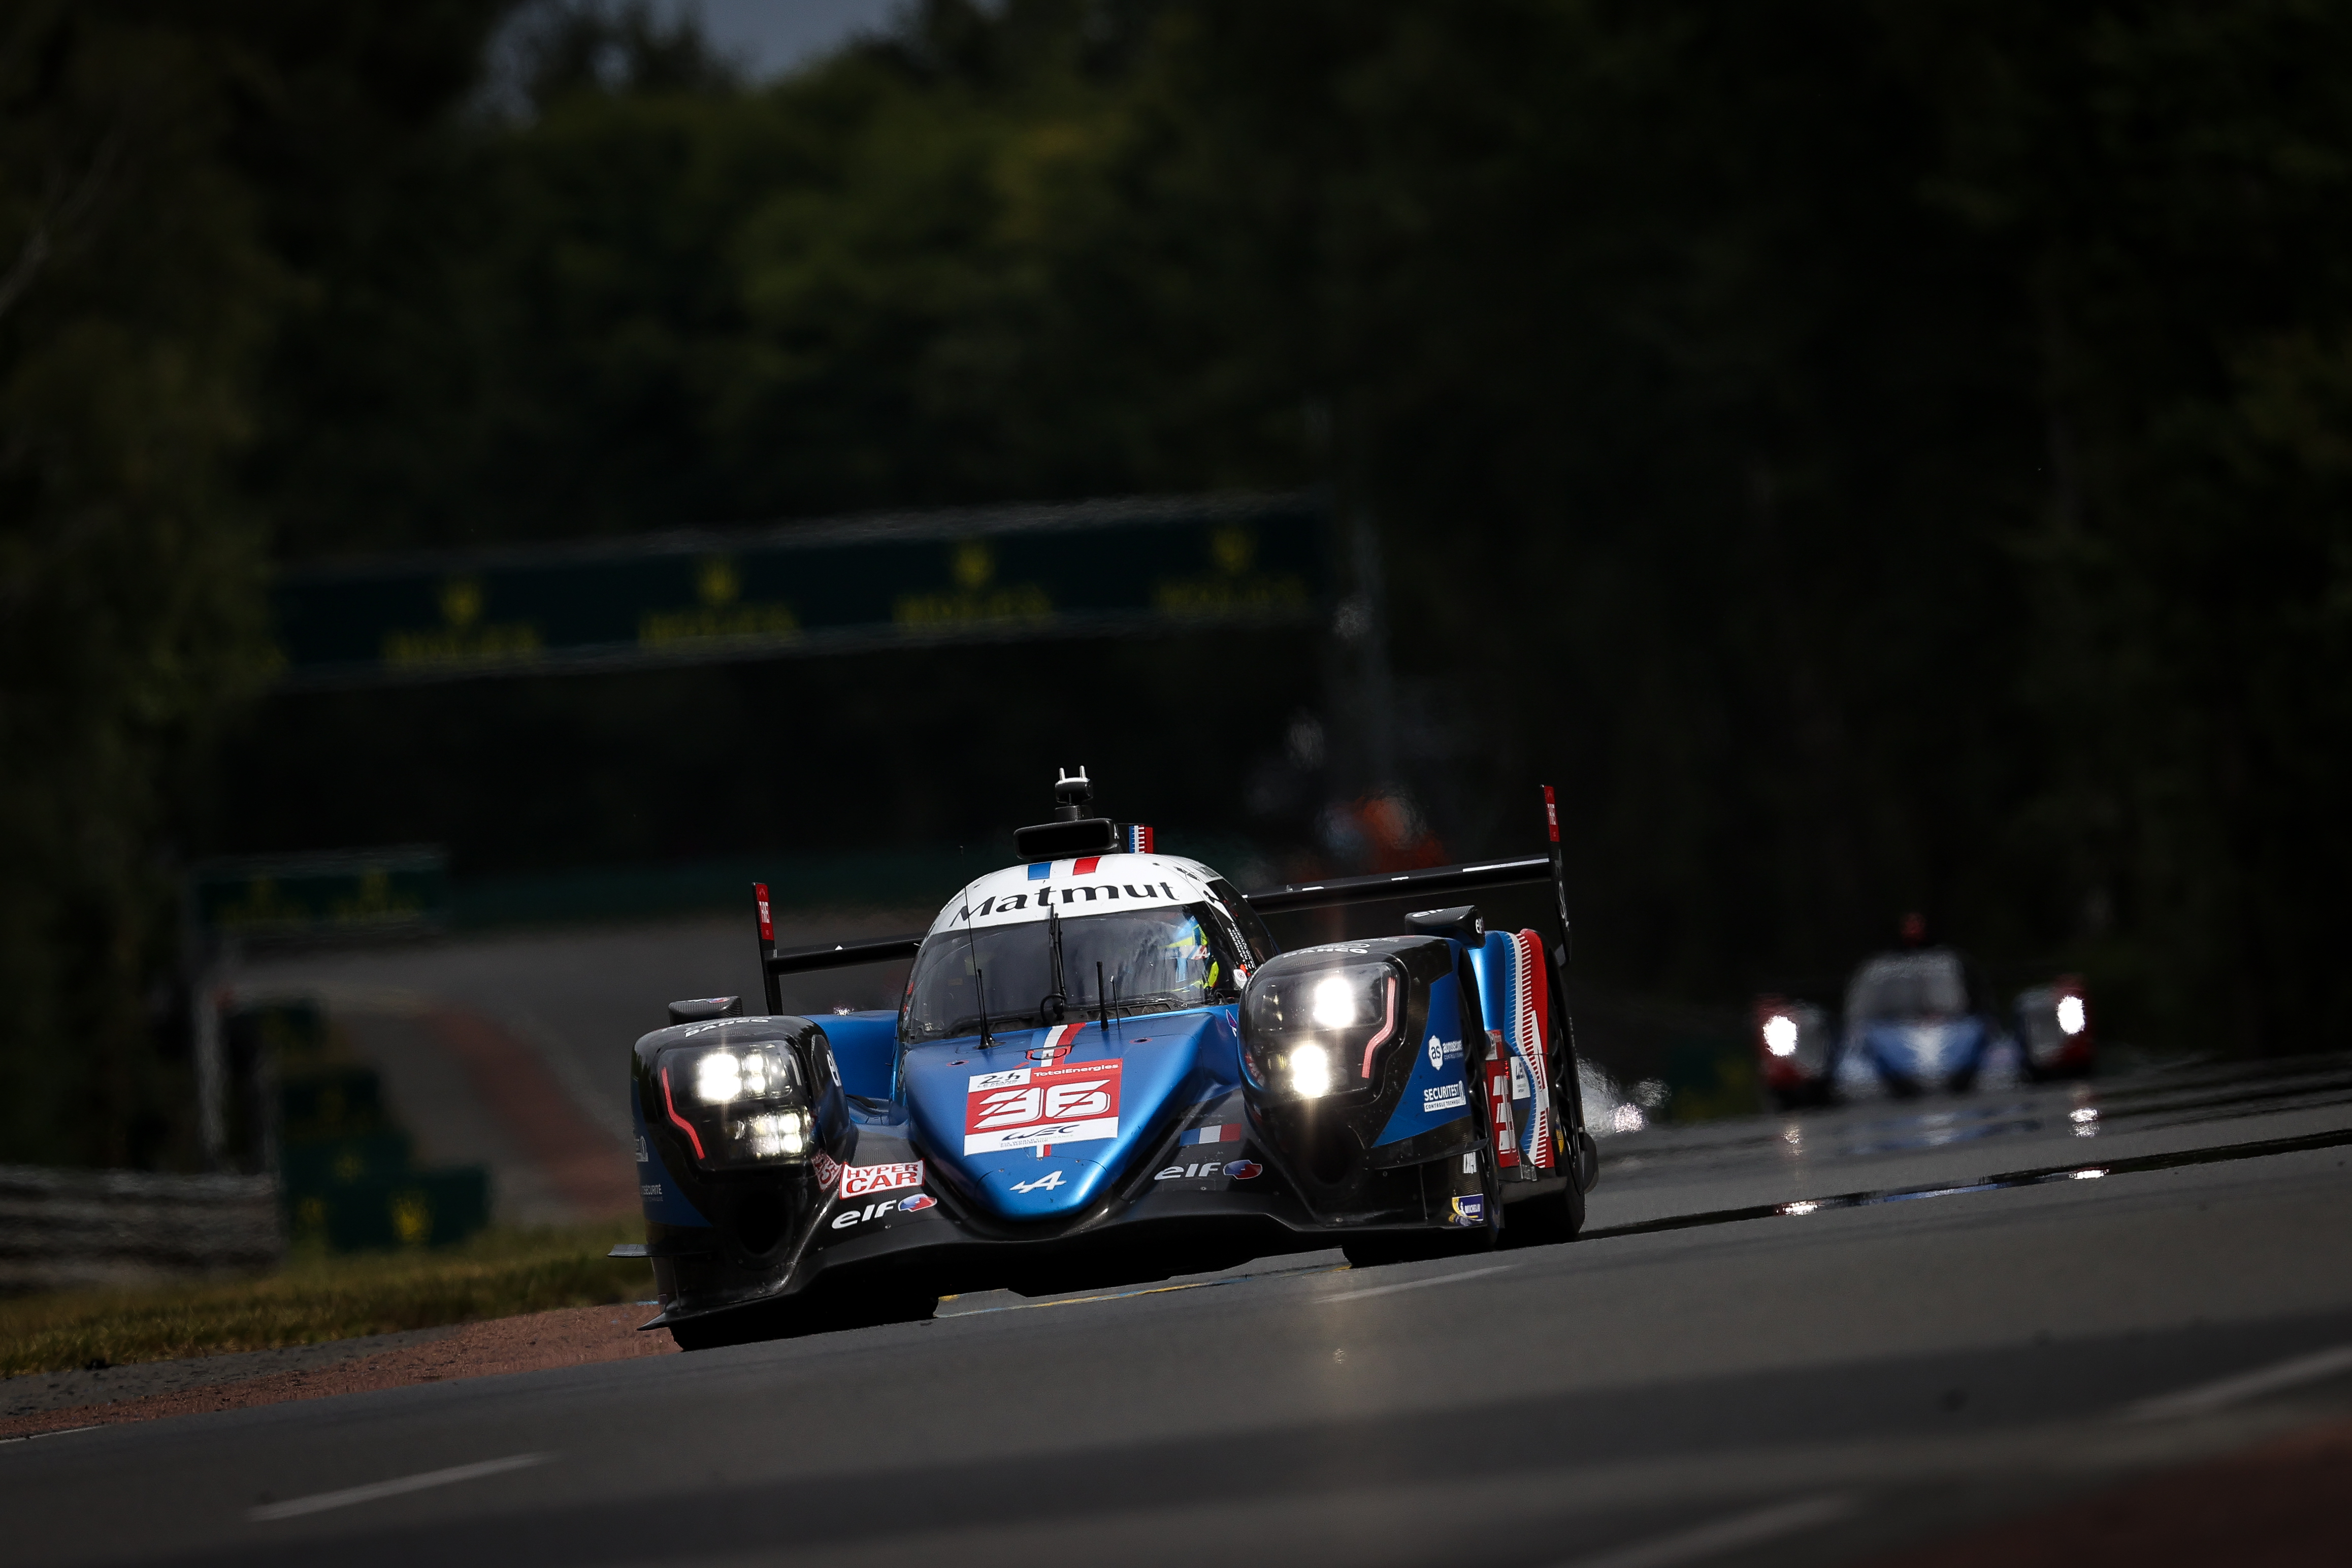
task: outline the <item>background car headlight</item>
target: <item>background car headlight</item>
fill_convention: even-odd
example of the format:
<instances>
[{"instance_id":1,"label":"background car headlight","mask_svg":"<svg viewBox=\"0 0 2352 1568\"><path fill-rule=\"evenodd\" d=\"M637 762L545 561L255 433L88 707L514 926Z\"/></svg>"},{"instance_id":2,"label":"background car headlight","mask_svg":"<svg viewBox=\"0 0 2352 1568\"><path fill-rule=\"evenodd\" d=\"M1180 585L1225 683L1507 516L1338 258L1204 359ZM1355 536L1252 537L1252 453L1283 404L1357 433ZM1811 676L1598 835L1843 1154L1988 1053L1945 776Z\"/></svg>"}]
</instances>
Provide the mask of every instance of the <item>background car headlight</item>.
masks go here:
<instances>
[{"instance_id":1,"label":"background car headlight","mask_svg":"<svg viewBox=\"0 0 2352 1568\"><path fill-rule=\"evenodd\" d=\"M1369 1088L1376 1076L1382 1049L1400 1037L1402 977L1387 960L1342 959L1333 963L1271 973L1263 970L1252 980L1242 1005L1242 1035L1256 1079L1276 1095L1306 1100Z\"/></svg>"},{"instance_id":2,"label":"background car headlight","mask_svg":"<svg viewBox=\"0 0 2352 1568\"><path fill-rule=\"evenodd\" d=\"M2083 999L2077 995L2064 994L2058 999L2055 1009L2056 1020L2061 1030L2068 1036L2079 1035L2085 1029L2087 1022L2086 1009Z\"/></svg>"},{"instance_id":3,"label":"background car headlight","mask_svg":"<svg viewBox=\"0 0 2352 1568\"><path fill-rule=\"evenodd\" d=\"M1795 1020L1785 1014L1776 1014L1767 1018L1762 1026L1763 1037L1769 1051L1775 1057L1789 1057L1796 1051L1800 1031Z\"/></svg>"},{"instance_id":4,"label":"background car headlight","mask_svg":"<svg viewBox=\"0 0 2352 1568\"><path fill-rule=\"evenodd\" d=\"M663 1113L672 1127L684 1133L698 1163L709 1168L805 1160L814 1145L814 1128L810 1102L796 1055L782 1042L681 1047L664 1053L657 1068Z\"/></svg>"}]
</instances>

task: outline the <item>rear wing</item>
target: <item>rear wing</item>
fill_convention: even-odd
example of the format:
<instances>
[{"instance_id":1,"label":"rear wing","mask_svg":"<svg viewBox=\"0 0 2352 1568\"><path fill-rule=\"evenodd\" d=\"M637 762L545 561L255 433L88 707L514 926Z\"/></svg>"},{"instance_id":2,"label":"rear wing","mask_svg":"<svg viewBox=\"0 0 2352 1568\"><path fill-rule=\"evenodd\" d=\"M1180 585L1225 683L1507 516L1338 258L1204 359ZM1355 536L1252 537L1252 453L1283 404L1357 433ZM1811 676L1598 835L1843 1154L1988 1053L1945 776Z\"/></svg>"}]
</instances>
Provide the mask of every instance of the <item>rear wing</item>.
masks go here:
<instances>
[{"instance_id":1,"label":"rear wing","mask_svg":"<svg viewBox=\"0 0 2352 1568\"><path fill-rule=\"evenodd\" d=\"M767 1014L773 1016L782 1013L781 976L866 963L912 959L923 940L922 932L780 952L776 947L768 885L753 884L756 929Z\"/></svg>"},{"instance_id":2,"label":"rear wing","mask_svg":"<svg viewBox=\"0 0 2352 1568\"><path fill-rule=\"evenodd\" d=\"M1551 955L1564 977L1569 965L1570 932L1555 790L1547 784L1542 791L1549 842L1548 855L1454 865L1286 885L1242 896L1259 913L1287 913L1394 899L1436 898L1488 888L1551 883L1561 925L1561 946ZM781 976L914 957L924 937L919 933L785 951L776 949L768 886L754 884L756 923L767 1010L772 1016L782 1011Z\"/></svg>"}]
</instances>

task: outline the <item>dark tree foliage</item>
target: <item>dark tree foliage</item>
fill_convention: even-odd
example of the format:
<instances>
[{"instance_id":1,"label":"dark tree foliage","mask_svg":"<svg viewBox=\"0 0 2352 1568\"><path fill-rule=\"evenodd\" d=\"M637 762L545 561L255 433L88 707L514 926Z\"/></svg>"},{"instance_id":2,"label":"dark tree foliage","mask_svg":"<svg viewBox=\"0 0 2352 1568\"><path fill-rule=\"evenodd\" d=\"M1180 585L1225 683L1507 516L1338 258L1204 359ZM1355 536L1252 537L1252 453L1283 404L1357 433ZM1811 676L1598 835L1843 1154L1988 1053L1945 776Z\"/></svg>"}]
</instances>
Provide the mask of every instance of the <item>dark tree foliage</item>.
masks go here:
<instances>
[{"instance_id":1,"label":"dark tree foliage","mask_svg":"<svg viewBox=\"0 0 2352 1568\"><path fill-rule=\"evenodd\" d=\"M9 1088L0 1117L1 1158L130 1161L152 1153L170 1087L146 1045L149 982L169 950L170 881L155 853L178 766L256 648L259 538L226 483L226 463L245 422L244 380L277 273L254 237L250 200L213 155L227 110L217 48L129 7L56 4L13 6L0 22L0 1063Z\"/></svg>"},{"instance_id":2,"label":"dark tree foliage","mask_svg":"<svg viewBox=\"0 0 2352 1568\"><path fill-rule=\"evenodd\" d=\"M220 720L261 686L268 655L262 602L268 518L237 471L258 419L274 326L349 281L313 270L321 229L400 226L406 146L470 80L489 7L29 2L0 11L0 1160L146 1163L187 1156L187 1081L173 1054L178 868L170 851Z\"/></svg>"},{"instance_id":3,"label":"dark tree foliage","mask_svg":"<svg viewBox=\"0 0 2352 1568\"><path fill-rule=\"evenodd\" d=\"M251 626L255 529L288 561L914 505L1324 482L1383 542L1402 776L1460 852L1516 843L1525 780L1567 784L1588 963L1614 987L1732 1000L1755 984L1832 977L1908 908L1991 959L2086 969L2111 1032L2260 1051L2318 1045L2352 1000L2331 947L2352 849L2336 802L2352 747L2346 483L2352 468L2352 15L2302 0L1698 4L1692 0L929 0L892 33L761 86L641 5L488 4L324 7L20 7L7 115L10 154L6 246L23 247L111 134L43 59L107 60L163 73L116 141L186 174L90 244L93 262L0 305L10 388L87 317L190 385L174 468L123 459L89 495L150 494L198 567L148 577L76 567L69 579L151 641L110 636L26 567L76 513L11 425L9 717L11 800L68 799L113 862L22 813L8 919L51 934L12 951L15 997L56 997L64 977L145 973L152 938L99 964L135 875L171 818L163 739L202 731L236 683L203 675ZM1169 648L852 664L262 707L213 820L237 848L423 831L483 865L704 850L751 820L768 845L961 832L960 782L1014 762L925 759L902 743L1024 691L1038 713L999 736L1083 735L1138 757L1199 719L1245 739L1199 762L1172 799L1213 826L1297 838L1323 797L1388 782L1344 752L1309 786L1262 789L1293 710L1324 702L1309 647ZM740 777L688 790L637 738L686 713L783 768L796 705L855 754L897 746L890 811L846 820L809 793L764 814ZM570 794L513 806L523 738L571 757ZM127 672L142 647L166 649L176 687ZM23 734L58 737L55 763L19 763ZM53 682L31 648L83 648ZM15 1037L55 1038L38 1002Z\"/></svg>"}]
</instances>

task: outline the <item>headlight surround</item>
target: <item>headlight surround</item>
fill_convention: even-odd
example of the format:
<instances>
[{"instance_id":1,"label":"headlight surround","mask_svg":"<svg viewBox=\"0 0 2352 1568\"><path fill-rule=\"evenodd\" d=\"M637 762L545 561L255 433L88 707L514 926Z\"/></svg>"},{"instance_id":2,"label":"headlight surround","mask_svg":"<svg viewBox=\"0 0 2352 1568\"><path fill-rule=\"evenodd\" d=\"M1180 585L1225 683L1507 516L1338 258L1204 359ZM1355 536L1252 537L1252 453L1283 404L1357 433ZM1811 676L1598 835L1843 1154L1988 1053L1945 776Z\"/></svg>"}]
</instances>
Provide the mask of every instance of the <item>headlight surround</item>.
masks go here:
<instances>
[{"instance_id":1,"label":"headlight surround","mask_svg":"<svg viewBox=\"0 0 2352 1568\"><path fill-rule=\"evenodd\" d=\"M1254 975L1242 1005L1241 1031L1255 1078L1276 1097L1307 1100L1368 1092L1375 1080L1381 1049L1399 1037L1404 979L1394 964L1378 958L1346 958L1326 963Z\"/></svg>"},{"instance_id":2,"label":"headlight surround","mask_svg":"<svg viewBox=\"0 0 2352 1568\"><path fill-rule=\"evenodd\" d=\"M672 1128L685 1137L698 1163L708 1170L807 1161L815 1142L809 1094L797 1057L785 1041L757 1041L749 1043L697 1045L664 1051L656 1068L662 1110Z\"/></svg>"}]
</instances>

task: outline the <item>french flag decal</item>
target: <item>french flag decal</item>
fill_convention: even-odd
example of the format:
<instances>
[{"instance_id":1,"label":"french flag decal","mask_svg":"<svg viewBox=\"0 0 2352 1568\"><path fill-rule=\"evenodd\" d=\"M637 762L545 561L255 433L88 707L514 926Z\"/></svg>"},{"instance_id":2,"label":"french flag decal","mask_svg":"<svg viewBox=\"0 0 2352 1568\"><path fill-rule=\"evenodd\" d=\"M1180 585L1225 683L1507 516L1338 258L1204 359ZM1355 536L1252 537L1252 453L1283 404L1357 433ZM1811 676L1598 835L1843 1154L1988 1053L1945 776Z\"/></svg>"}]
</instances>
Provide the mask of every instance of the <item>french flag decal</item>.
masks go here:
<instances>
[{"instance_id":1,"label":"french flag decal","mask_svg":"<svg viewBox=\"0 0 2352 1568\"><path fill-rule=\"evenodd\" d=\"M1154 835L1152 827L1148 825L1120 825L1118 831L1123 848L1129 853L1154 853Z\"/></svg>"},{"instance_id":2,"label":"french flag decal","mask_svg":"<svg viewBox=\"0 0 2352 1568\"><path fill-rule=\"evenodd\" d=\"M1183 1131L1177 1140L1179 1146L1202 1145L1224 1142L1238 1142L1242 1140L1243 1127L1238 1123L1211 1124Z\"/></svg>"}]
</instances>

